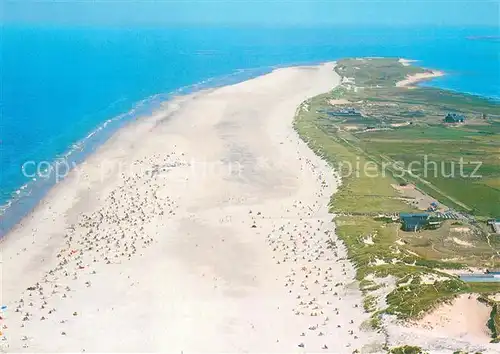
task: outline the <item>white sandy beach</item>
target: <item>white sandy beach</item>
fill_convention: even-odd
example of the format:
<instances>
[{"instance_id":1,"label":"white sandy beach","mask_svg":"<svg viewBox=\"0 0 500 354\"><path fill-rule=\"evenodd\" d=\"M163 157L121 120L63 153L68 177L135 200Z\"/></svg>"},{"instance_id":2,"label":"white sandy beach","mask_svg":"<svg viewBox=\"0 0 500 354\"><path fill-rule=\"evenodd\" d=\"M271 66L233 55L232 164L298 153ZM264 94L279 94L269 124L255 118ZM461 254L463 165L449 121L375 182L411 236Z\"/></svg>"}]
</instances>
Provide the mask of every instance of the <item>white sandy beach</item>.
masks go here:
<instances>
[{"instance_id":1,"label":"white sandy beach","mask_svg":"<svg viewBox=\"0 0 500 354\"><path fill-rule=\"evenodd\" d=\"M402 58L401 57L398 61L404 66L409 66L411 65L415 62L417 62L417 60L408 59Z\"/></svg>"},{"instance_id":2,"label":"white sandy beach","mask_svg":"<svg viewBox=\"0 0 500 354\"><path fill-rule=\"evenodd\" d=\"M347 261L344 248L336 239L327 206L331 193L336 189L336 180L326 164L313 154L292 129L294 112L304 100L333 88L340 81L331 63L320 66L279 69L270 74L235 85L181 97L165 106L165 110L121 130L63 182L56 186L30 216L11 232L2 244L2 304L9 306L4 313L2 350L17 352L151 352L351 352L356 349L376 351L384 336L359 330L368 316L363 310L361 295L354 281L354 270ZM334 249L326 248L328 239L333 239Z\"/></svg>"},{"instance_id":3,"label":"white sandy beach","mask_svg":"<svg viewBox=\"0 0 500 354\"><path fill-rule=\"evenodd\" d=\"M396 83L397 88L398 87L406 87L410 88L415 84L421 81L428 80L438 77L444 76L444 72L436 70L434 70L427 72L423 73L419 73L412 75L407 76L405 80L402 80Z\"/></svg>"}]
</instances>

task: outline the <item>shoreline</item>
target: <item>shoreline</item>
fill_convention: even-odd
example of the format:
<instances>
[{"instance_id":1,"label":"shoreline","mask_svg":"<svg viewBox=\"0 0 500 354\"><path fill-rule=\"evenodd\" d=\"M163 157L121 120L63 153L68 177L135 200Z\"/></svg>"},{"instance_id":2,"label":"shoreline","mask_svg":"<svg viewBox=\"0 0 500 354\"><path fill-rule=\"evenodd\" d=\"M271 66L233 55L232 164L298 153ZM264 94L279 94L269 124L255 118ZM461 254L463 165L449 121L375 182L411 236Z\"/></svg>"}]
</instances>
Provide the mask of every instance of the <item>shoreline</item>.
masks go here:
<instances>
[{"instance_id":1,"label":"shoreline","mask_svg":"<svg viewBox=\"0 0 500 354\"><path fill-rule=\"evenodd\" d=\"M145 119L121 130L86 160L78 174L74 173L58 185L22 225L18 226L2 245L2 303L7 305L3 346L7 351L205 351L207 347L217 351L329 352L370 346L383 340L378 334L358 330L367 317L362 309L361 294L353 285L354 269L345 259L346 251L336 237L327 204L337 185L328 165L312 152L293 130L292 121L297 107L308 98L327 91L339 84L332 62L320 65L279 69L251 80L185 97L168 107L173 111ZM123 174L115 168L121 164L135 169ZM333 240L334 249L325 248L327 240ZM192 340L191 333L198 333L197 341Z\"/></svg>"},{"instance_id":2,"label":"shoreline","mask_svg":"<svg viewBox=\"0 0 500 354\"><path fill-rule=\"evenodd\" d=\"M186 95L173 97L162 104L163 108L157 110L148 116L137 117L132 120L127 122L121 127L111 132L110 136L106 139L100 142L100 144L93 146L96 150L92 151L77 163L64 178L55 183L55 177L48 182L49 186L45 188L41 191L42 197L33 202L33 206L19 218L18 222L11 225L6 232L0 235L0 246L9 241L9 235L15 232L17 228L23 227L23 222L28 222L32 218L32 214L46 205L48 200L55 198L55 195L60 194L59 188L63 188L68 181L74 180L81 177L78 169L85 167L89 160L95 160L100 150L106 147L106 144L113 144L114 141L120 139L120 135L147 121L153 121L160 119L167 118L172 113L172 108L176 107L178 101L184 98L188 99L196 94L188 94Z\"/></svg>"},{"instance_id":3,"label":"shoreline","mask_svg":"<svg viewBox=\"0 0 500 354\"><path fill-rule=\"evenodd\" d=\"M108 119L89 132L85 132L85 137L72 144L70 148L61 155L55 157L50 163L52 169L56 163L62 160L73 169L78 167L94 154L97 149L130 124L134 124L141 120L146 119L163 111L166 104L179 98L205 91L243 82L271 72L278 66L269 66L244 69L240 69L228 74L203 80L196 83L178 88L168 93L156 94L141 100L133 104L133 108L128 111ZM1 206L0 221L0 243L20 223L32 213L52 189L56 187L69 173L60 180L52 172L49 178L45 178L38 175L28 181L11 193L11 198Z\"/></svg>"},{"instance_id":4,"label":"shoreline","mask_svg":"<svg viewBox=\"0 0 500 354\"><path fill-rule=\"evenodd\" d=\"M141 120L146 119L163 111L166 104L179 98L196 94L205 91L238 84L270 73L275 70L312 65L319 65L323 63L308 63L284 65L275 65L242 69L236 70L228 74L206 79L196 83L178 88L170 92L153 95L134 104L132 109L108 119L90 132L84 133L85 137L77 141L61 156L56 156L50 163L52 167L61 159L74 168L78 168L104 144L123 129L127 128L128 124L135 124ZM56 181L56 177L51 174L50 178L45 178L35 175L36 181L30 180L11 193L12 197L3 205L0 215L0 243L20 223L32 213L54 187L70 174L68 173L63 179ZM134 113L142 107L147 113ZM117 127L106 128L116 123ZM145 102L151 102L151 104L144 106ZM74 149L75 145L79 147L78 151ZM17 193L21 197L13 197Z\"/></svg>"}]
</instances>

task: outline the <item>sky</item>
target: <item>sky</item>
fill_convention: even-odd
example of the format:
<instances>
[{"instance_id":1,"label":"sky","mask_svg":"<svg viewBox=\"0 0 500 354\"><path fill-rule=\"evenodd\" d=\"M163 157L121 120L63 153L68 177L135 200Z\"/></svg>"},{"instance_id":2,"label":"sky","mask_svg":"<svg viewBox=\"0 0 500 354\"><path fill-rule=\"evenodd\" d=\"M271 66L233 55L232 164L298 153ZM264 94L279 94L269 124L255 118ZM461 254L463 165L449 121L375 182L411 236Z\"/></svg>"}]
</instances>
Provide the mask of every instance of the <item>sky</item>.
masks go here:
<instances>
[{"instance_id":1,"label":"sky","mask_svg":"<svg viewBox=\"0 0 500 354\"><path fill-rule=\"evenodd\" d=\"M500 26L500 0L332 0L140 0L47 0L43 1L23 0L0 0L0 21L7 24L66 25L95 26L162 26L195 25L303 26L346 25L410 25L469 26Z\"/></svg>"}]
</instances>

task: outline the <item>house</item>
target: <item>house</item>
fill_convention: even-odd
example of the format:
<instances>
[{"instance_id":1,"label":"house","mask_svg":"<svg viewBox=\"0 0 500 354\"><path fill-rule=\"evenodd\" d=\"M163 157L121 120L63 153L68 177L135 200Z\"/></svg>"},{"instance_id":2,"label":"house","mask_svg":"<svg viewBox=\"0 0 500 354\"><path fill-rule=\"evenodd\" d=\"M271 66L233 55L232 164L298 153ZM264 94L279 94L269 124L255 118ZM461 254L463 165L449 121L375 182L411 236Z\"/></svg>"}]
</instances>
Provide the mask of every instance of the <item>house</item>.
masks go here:
<instances>
[{"instance_id":1,"label":"house","mask_svg":"<svg viewBox=\"0 0 500 354\"><path fill-rule=\"evenodd\" d=\"M448 113L444 119L445 124L446 123L450 123L454 124L459 123L464 123L465 121L465 117L462 115L455 113Z\"/></svg>"},{"instance_id":2,"label":"house","mask_svg":"<svg viewBox=\"0 0 500 354\"><path fill-rule=\"evenodd\" d=\"M493 232L497 234L500 234L500 219L491 219L489 220L488 221L488 225L491 225L493 229Z\"/></svg>"},{"instance_id":3,"label":"house","mask_svg":"<svg viewBox=\"0 0 500 354\"><path fill-rule=\"evenodd\" d=\"M436 202L432 202L427 210L427 211L432 212L436 211L438 207L438 203Z\"/></svg>"},{"instance_id":4,"label":"house","mask_svg":"<svg viewBox=\"0 0 500 354\"><path fill-rule=\"evenodd\" d=\"M441 221L438 221L434 219L435 220L429 220L426 226L426 228L433 230L437 229L441 227L442 223Z\"/></svg>"},{"instance_id":5,"label":"house","mask_svg":"<svg viewBox=\"0 0 500 354\"><path fill-rule=\"evenodd\" d=\"M342 109L338 111L332 111L328 112L329 115L334 116L341 116L356 117L360 117L362 116L360 112L353 108L348 108L346 109Z\"/></svg>"},{"instance_id":6,"label":"house","mask_svg":"<svg viewBox=\"0 0 500 354\"><path fill-rule=\"evenodd\" d=\"M494 275L500 275L500 269L487 269L485 273L487 274Z\"/></svg>"},{"instance_id":7,"label":"house","mask_svg":"<svg viewBox=\"0 0 500 354\"><path fill-rule=\"evenodd\" d=\"M412 213L414 214L406 213L400 213L400 220L402 224L402 229L405 231L416 231L428 226L430 214L426 213Z\"/></svg>"}]
</instances>

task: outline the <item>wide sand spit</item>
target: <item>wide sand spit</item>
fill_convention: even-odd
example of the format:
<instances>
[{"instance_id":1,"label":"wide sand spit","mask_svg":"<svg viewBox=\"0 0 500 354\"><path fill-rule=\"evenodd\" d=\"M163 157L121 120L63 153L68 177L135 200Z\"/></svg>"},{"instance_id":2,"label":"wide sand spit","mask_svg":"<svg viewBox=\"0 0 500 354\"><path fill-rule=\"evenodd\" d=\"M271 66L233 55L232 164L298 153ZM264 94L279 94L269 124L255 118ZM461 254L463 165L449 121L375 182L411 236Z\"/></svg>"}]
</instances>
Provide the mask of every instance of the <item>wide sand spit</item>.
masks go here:
<instances>
[{"instance_id":1,"label":"wide sand spit","mask_svg":"<svg viewBox=\"0 0 500 354\"><path fill-rule=\"evenodd\" d=\"M376 335L360 331L360 326L369 316L363 312L360 292L353 282L354 270L346 259L344 248L337 242L327 205L336 185L334 173L299 138L291 126L296 109L306 99L332 89L341 81L333 70L334 62L318 66L285 68L242 83L180 97L165 104L164 110L122 129L63 181L56 186L34 212L12 231L2 245L2 304L6 304L2 345L5 350L33 352L127 351L200 352L349 352L381 339ZM329 238L337 245L333 250L326 247Z\"/></svg>"},{"instance_id":2,"label":"wide sand spit","mask_svg":"<svg viewBox=\"0 0 500 354\"><path fill-rule=\"evenodd\" d=\"M346 258L345 248L337 239L328 206L330 195L337 189L339 180L329 166L312 152L293 130L293 120L297 107L308 98L328 91L341 82L334 70L334 62L320 65L285 68L242 83L179 97L166 103L163 109L122 129L53 189L31 214L20 223L2 242L2 304L8 307L2 312L1 349L12 352L282 352L325 352L350 353L357 349L366 352L379 351L386 338L362 327L370 315L363 311L362 297L355 280L355 271Z\"/></svg>"}]
</instances>

